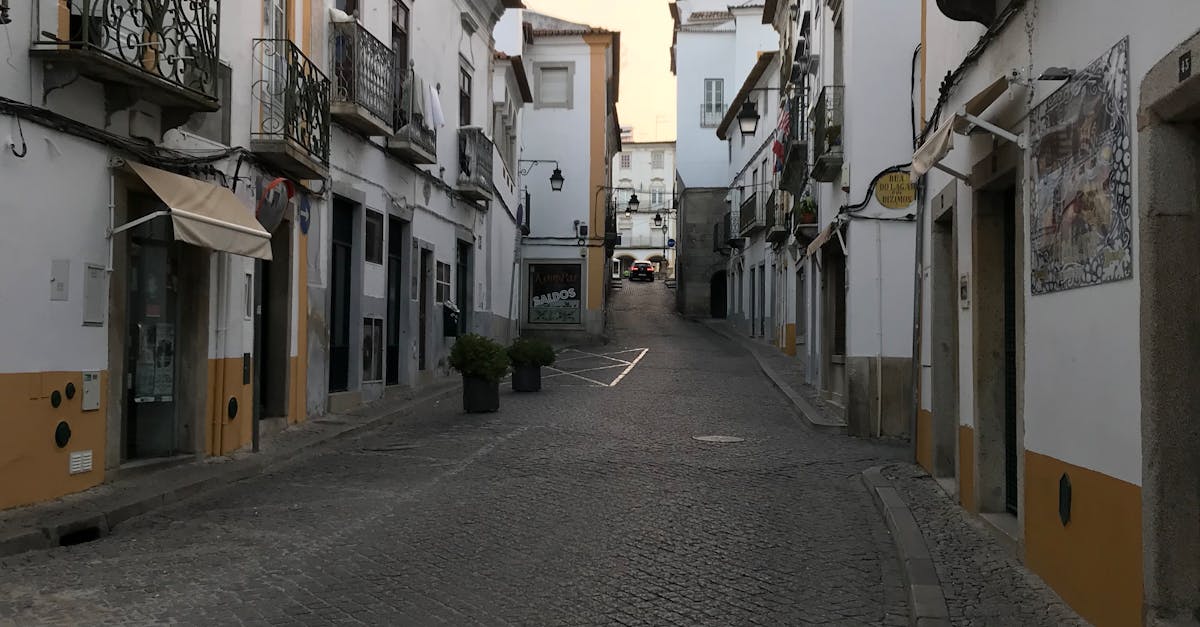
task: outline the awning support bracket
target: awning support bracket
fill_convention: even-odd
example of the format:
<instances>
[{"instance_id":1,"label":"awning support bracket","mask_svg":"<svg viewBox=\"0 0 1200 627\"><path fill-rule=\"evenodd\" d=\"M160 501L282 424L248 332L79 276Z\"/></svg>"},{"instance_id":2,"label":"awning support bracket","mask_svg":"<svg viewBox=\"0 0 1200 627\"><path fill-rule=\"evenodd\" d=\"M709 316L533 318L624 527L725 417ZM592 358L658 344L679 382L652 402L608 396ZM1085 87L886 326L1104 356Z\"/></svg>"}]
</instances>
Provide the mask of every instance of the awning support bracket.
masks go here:
<instances>
[{"instance_id":1,"label":"awning support bracket","mask_svg":"<svg viewBox=\"0 0 1200 627\"><path fill-rule=\"evenodd\" d=\"M848 257L849 255L847 246L841 231L841 225L839 224L835 231L844 257Z\"/></svg>"},{"instance_id":2,"label":"awning support bracket","mask_svg":"<svg viewBox=\"0 0 1200 627\"><path fill-rule=\"evenodd\" d=\"M956 178L965 182L969 182L969 177L966 175L956 170L944 165L940 160L939 162L935 163L933 167Z\"/></svg>"},{"instance_id":3,"label":"awning support bracket","mask_svg":"<svg viewBox=\"0 0 1200 627\"><path fill-rule=\"evenodd\" d=\"M968 122L972 125L983 129L996 136L1016 144L1022 150L1026 149L1027 147L1024 135L1017 135L1009 131L969 113L964 110L959 113L959 117Z\"/></svg>"},{"instance_id":4,"label":"awning support bracket","mask_svg":"<svg viewBox=\"0 0 1200 627\"><path fill-rule=\"evenodd\" d=\"M122 232L139 226L156 218L170 215L170 211L160 210L129 222L119 227L111 229L107 236L110 239L117 234Z\"/></svg>"}]
</instances>

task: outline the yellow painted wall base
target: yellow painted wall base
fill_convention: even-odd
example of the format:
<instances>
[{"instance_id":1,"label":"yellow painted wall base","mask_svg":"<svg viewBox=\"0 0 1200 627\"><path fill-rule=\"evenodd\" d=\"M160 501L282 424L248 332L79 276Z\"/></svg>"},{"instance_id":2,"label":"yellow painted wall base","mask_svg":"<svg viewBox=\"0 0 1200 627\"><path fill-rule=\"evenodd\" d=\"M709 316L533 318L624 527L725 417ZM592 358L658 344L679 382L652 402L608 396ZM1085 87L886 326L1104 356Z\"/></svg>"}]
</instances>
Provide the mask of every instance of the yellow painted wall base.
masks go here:
<instances>
[{"instance_id":1,"label":"yellow painted wall base","mask_svg":"<svg viewBox=\"0 0 1200 627\"><path fill-rule=\"evenodd\" d=\"M1092 470L1072 465L1026 449L1024 489L1026 563L1038 574L1075 610L1098 627L1141 624L1142 596L1142 571L1141 496L1139 487ZM1072 489L1072 509L1069 523L1064 527L1059 516L1059 481L1064 472L1069 476Z\"/></svg>"},{"instance_id":2,"label":"yellow painted wall base","mask_svg":"<svg viewBox=\"0 0 1200 627\"><path fill-rule=\"evenodd\" d=\"M242 385L242 358L227 358L225 359L209 359L208 364L209 392L206 405L208 421L207 452L209 456L220 456L227 455L250 444L252 435L252 421L253 409L252 384ZM231 420L228 416L229 398L237 398L238 406L237 416Z\"/></svg>"},{"instance_id":3,"label":"yellow painted wall base","mask_svg":"<svg viewBox=\"0 0 1200 627\"><path fill-rule=\"evenodd\" d=\"M960 425L958 435L959 464L958 469L958 484L960 505L969 512L978 513L975 495L974 470L974 432L971 426Z\"/></svg>"},{"instance_id":4,"label":"yellow painted wall base","mask_svg":"<svg viewBox=\"0 0 1200 627\"><path fill-rule=\"evenodd\" d=\"M917 461L919 465L932 475L934 473L932 459L933 452L932 431L932 427L933 417L930 411L922 409L918 414L916 433L917 441L915 446Z\"/></svg>"},{"instance_id":5,"label":"yellow painted wall base","mask_svg":"<svg viewBox=\"0 0 1200 627\"><path fill-rule=\"evenodd\" d=\"M793 323L788 323L784 325L783 344L783 351L790 356L796 356L796 325Z\"/></svg>"},{"instance_id":6,"label":"yellow painted wall base","mask_svg":"<svg viewBox=\"0 0 1200 627\"><path fill-rule=\"evenodd\" d=\"M82 391L82 376L80 372L48 372L40 373L0 374L0 510L52 499L98 485L104 480L108 377L107 371L100 374L100 410L85 412L81 411ZM69 453L87 450L93 451L92 471L75 475L69 475ZM67 446L60 449L55 442L55 430L60 421L68 422L72 435ZM57 390L63 399L58 409L51 406L50 395ZM74 384L76 392L72 399L66 399L65 389L68 382Z\"/></svg>"}]
</instances>

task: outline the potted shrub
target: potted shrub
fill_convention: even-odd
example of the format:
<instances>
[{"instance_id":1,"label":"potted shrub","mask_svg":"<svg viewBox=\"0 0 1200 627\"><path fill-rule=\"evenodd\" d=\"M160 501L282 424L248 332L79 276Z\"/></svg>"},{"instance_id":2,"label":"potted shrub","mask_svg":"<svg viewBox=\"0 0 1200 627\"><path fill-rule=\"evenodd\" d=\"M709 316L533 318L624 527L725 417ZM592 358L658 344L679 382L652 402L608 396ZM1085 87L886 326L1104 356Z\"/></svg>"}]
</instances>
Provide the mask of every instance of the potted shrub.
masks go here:
<instances>
[{"instance_id":1,"label":"potted shrub","mask_svg":"<svg viewBox=\"0 0 1200 627\"><path fill-rule=\"evenodd\" d=\"M465 334L457 339L451 351L449 361L450 365L463 375L463 400L464 410L469 413L496 412L499 408L499 382L508 370L509 361L503 346L488 338L475 334Z\"/></svg>"},{"instance_id":2,"label":"potted shrub","mask_svg":"<svg viewBox=\"0 0 1200 627\"><path fill-rule=\"evenodd\" d=\"M533 339L517 339L508 349L508 356L513 366L512 389L517 392L538 392L541 388L541 367L553 365L556 356L552 347L545 341Z\"/></svg>"}]
</instances>

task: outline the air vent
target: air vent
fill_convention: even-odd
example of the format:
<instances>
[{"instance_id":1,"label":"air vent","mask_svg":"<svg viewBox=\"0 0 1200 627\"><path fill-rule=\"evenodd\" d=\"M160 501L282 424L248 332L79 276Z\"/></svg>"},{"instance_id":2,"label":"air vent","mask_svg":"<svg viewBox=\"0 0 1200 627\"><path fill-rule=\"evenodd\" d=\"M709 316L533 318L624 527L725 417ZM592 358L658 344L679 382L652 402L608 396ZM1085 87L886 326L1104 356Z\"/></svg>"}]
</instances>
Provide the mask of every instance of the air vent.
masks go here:
<instances>
[{"instance_id":1,"label":"air vent","mask_svg":"<svg viewBox=\"0 0 1200 627\"><path fill-rule=\"evenodd\" d=\"M88 450L69 453L69 474L73 475L91 472L93 468L93 450Z\"/></svg>"}]
</instances>

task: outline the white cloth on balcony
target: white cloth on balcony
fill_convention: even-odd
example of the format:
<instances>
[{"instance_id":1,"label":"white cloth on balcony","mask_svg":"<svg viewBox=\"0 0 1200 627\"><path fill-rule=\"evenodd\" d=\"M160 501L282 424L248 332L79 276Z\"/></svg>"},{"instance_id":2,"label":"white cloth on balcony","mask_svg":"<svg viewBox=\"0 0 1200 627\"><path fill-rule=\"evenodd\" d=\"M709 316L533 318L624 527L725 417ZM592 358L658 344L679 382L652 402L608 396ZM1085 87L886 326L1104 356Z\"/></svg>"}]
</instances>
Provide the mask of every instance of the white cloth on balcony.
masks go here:
<instances>
[{"instance_id":1,"label":"white cloth on balcony","mask_svg":"<svg viewBox=\"0 0 1200 627\"><path fill-rule=\"evenodd\" d=\"M427 87L428 103L427 109L429 113L427 121L433 129L445 126L446 123L441 104L439 95L434 87L431 85Z\"/></svg>"}]
</instances>

